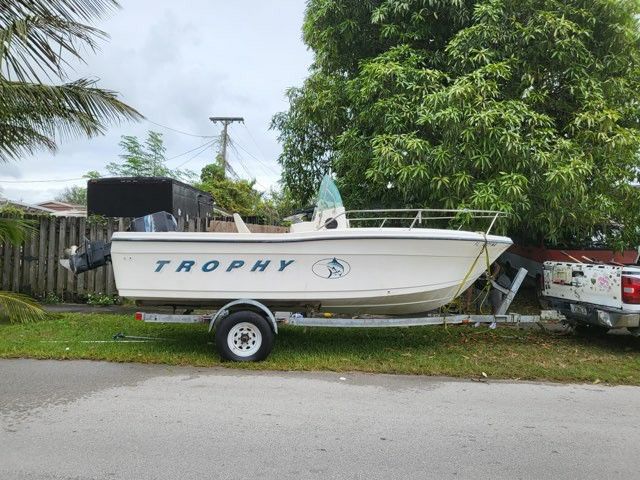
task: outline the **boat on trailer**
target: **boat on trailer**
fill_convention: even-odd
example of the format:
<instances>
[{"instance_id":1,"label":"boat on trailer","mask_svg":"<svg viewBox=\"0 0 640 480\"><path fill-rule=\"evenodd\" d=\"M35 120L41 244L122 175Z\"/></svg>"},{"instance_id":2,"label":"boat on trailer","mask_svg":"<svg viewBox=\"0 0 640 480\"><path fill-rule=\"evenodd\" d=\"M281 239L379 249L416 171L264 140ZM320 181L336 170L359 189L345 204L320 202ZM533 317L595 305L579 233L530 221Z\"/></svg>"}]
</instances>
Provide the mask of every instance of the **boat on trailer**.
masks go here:
<instances>
[{"instance_id":1,"label":"boat on trailer","mask_svg":"<svg viewBox=\"0 0 640 480\"><path fill-rule=\"evenodd\" d=\"M472 284L513 242L508 238L489 233L502 213L484 210L408 209L346 211L337 187L327 175L322 181L314 212L295 216L288 233L251 233L239 215L234 215L237 232L126 231L113 233L110 245L86 246L84 251L72 256L70 266L76 273L111 261L119 294L142 304L218 308L240 300L249 300L260 305L257 311L282 309L355 314L410 315L432 311L450 302ZM433 228L433 222L445 222L449 225L462 218L486 221L490 226L479 232L450 228ZM140 222L145 230L155 230L149 221Z\"/></svg>"},{"instance_id":2,"label":"boat on trailer","mask_svg":"<svg viewBox=\"0 0 640 480\"><path fill-rule=\"evenodd\" d=\"M446 304L475 281L487 269L486 259L478 256L486 255L491 263L512 244L510 238L483 233L418 227L437 213L439 219L459 212L427 211L357 211L353 217L345 210L337 188L329 177L324 178L314 215L310 220L293 223L289 233L251 233L236 215L237 232L115 232L112 238L111 254L116 284L120 295L149 304L219 306L238 298L254 299L271 308L301 308L340 313L411 314L432 311ZM404 227L385 227L385 223L393 221L392 217L410 222ZM497 217L497 212L476 212L470 214ZM379 224L374 226L354 226L374 222Z\"/></svg>"}]
</instances>

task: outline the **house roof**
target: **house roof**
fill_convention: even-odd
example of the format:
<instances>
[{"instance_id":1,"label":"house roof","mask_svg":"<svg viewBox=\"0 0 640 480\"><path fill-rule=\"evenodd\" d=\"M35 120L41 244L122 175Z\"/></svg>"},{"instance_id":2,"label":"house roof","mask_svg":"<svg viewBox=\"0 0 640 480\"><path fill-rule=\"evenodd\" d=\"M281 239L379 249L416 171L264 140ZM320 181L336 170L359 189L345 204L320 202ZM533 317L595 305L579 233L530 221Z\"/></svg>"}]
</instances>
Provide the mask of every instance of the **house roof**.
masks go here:
<instances>
[{"instance_id":1,"label":"house roof","mask_svg":"<svg viewBox=\"0 0 640 480\"><path fill-rule=\"evenodd\" d=\"M53 200L39 203L37 204L31 204L19 201L1 198L0 199L0 204L8 204L32 213L44 213L56 216L86 216L86 206L70 204Z\"/></svg>"},{"instance_id":2,"label":"house roof","mask_svg":"<svg viewBox=\"0 0 640 480\"><path fill-rule=\"evenodd\" d=\"M77 210L86 210L86 206L80 205L72 204L55 200L48 200L50 201L41 202L35 205L56 211Z\"/></svg>"},{"instance_id":3,"label":"house roof","mask_svg":"<svg viewBox=\"0 0 640 480\"><path fill-rule=\"evenodd\" d=\"M12 205L19 208L29 211L40 211L51 214L53 214L56 212L54 210L40 205L34 204L30 204L23 202L8 199L4 198L0 198L0 205Z\"/></svg>"}]
</instances>

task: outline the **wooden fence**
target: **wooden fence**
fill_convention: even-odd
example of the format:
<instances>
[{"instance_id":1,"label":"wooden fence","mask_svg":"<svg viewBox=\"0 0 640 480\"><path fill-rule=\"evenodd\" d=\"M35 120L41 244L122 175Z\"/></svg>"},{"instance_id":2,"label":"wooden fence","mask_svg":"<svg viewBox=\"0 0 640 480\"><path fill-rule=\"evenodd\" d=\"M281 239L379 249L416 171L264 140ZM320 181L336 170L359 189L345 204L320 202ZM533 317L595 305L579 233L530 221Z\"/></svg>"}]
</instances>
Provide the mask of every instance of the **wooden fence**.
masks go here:
<instances>
[{"instance_id":1,"label":"wooden fence","mask_svg":"<svg viewBox=\"0 0 640 480\"><path fill-rule=\"evenodd\" d=\"M37 298L43 298L52 294L62 301L74 301L83 300L89 294L100 294L113 295L117 294L111 264L76 276L60 265L59 259L64 258L64 250L72 245L80 245L85 237L92 241L100 239L108 241L113 232L125 230L131 219L113 219L74 217L25 217L35 223L36 231L22 245L0 244L0 290L24 293ZM220 221L211 222L209 218L179 218L178 223L178 230L191 232L218 231L235 231L235 227L228 222ZM252 231L280 232L286 230L282 227L258 225L248 225Z\"/></svg>"}]
</instances>

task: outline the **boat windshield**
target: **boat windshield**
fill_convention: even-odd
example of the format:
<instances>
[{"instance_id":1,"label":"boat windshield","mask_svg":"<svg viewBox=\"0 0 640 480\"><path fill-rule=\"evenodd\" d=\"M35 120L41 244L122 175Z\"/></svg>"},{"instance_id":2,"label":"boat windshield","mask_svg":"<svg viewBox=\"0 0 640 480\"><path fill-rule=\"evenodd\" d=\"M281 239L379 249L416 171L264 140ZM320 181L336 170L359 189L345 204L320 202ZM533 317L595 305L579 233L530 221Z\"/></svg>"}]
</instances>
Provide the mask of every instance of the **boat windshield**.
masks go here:
<instances>
[{"instance_id":1,"label":"boat windshield","mask_svg":"<svg viewBox=\"0 0 640 480\"><path fill-rule=\"evenodd\" d=\"M325 175L322 180L320 186L316 204L316 210L319 211L334 209L343 207L343 203L338 189L335 183L329 175Z\"/></svg>"}]
</instances>

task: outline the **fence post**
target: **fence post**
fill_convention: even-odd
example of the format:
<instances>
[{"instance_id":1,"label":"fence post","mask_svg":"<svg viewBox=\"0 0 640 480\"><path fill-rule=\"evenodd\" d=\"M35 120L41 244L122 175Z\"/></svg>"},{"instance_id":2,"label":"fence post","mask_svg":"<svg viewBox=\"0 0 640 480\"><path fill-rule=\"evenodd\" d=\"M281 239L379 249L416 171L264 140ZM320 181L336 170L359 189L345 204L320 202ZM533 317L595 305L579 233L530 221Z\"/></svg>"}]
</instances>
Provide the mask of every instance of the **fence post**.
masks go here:
<instances>
[{"instance_id":1,"label":"fence post","mask_svg":"<svg viewBox=\"0 0 640 480\"><path fill-rule=\"evenodd\" d=\"M25 239L22 245L22 257L20 277L19 290L22 293L29 293L29 267L31 263L29 260L30 258L30 251L31 239L33 235L29 234Z\"/></svg>"},{"instance_id":2,"label":"fence post","mask_svg":"<svg viewBox=\"0 0 640 480\"><path fill-rule=\"evenodd\" d=\"M3 247L3 254L2 277L2 290L8 291L10 287L11 258L11 245L9 241L5 240Z\"/></svg>"},{"instance_id":3,"label":"fence post","mask_svg":"<svg viewBox=\"0 0 640 480\"><path fill-rule=\"evenodd\" d=\"M55 266L56 244L56 236L57 218L52 216L49 223L48 249L47 254L47 269L46 290L45 294L50 292L55 293Z\"/></svg>"},{"instance_id":4,"label":"fence post","mask_svg":"<svg viewBox=\"0 0 640 480\"><path fill-rule=\"evenodd\" d=\"M80 246L84 243L84 239L86 235L86 217L81 217L78 222L78 243ZM77 286L76 287L76 295L81 296L84 292L86 274L81 274L76 277Z\"/></svg>"},{"instance_id":5,"label":"fence post","mask_svg":"<svg viewBox=\"0 0 640 480\"><path fill-rule=\"evenodd\" d=\"M111 261L106 268L106 289L105 293L108 295L113 295L115 292L114 284L113 267ZM109 217L107 225L107 241L110 242L113 234L114 228L114 220Z\"/></svg>"},{"instance_id":6,"label":"fence post","mask_svg":"<svg viewBox=\"0 0 640 480\"><path fill-rule=\"evenodd\" d=\"M68 241L67 245L63 245L63 247L69 247L77 245L77 241L78 217L68 217L67 222L69 233ZM75 300L76 292L76 287L75 283L76 279L74 274L69 269L66 273L67 277L66 283L67 287L65 294L65 300Z\"/></svg>"},{"instance_id":7,"label":"fence post","mask_svg":"<svg viewBox=\"0 0 640 480\"><path fill-rule=\"evenodd\" d=\"M57 248L58 257L55 266L57 273L57 285L56 292L61 299L64 298L65 288L65 282L66 272L64 268L60 265L59 261L64 255L64 249L67 248L66 241L66 234L67 220L65 217L61 217L59 221L58 250Z\"/></svg>"},{"instance_id":8,"label":"fence post","mask_svg":"<svg viewBox=\"0 0 640 480\"><path fill-rule=\"evenodd\" d=\"M37 257L38 235L34 231L29 239L29 250L28 273L28 291L30 295L35 296L37 288Z\"/></svg>"},{"instance_id":9,"label":"fence post","mask_svg":"<svg viewBox=\"0 0 640 480\"><path fill-rule=\"evenodd\" d=\"M85 277L86 281L85 285L87 294L91 294L95 293L95 284L96 270L89 270L83 274ZM97 229L95 220L90 223L89 229L89 241L93 241L96 240L97 235L96 233Z\"/></svg>"},{"instance_id":10,"label":"fence post","mask_svg":"<svg viewBox=\"0 0 640 480\"><path fill-rule=\"evenodd\" d=\"M16 292L20 291L21 255L22 244L13 245L13 262L12 291Z\"/></svg>"},{"instance_id":11,"label":"fence post","mask_svg":"<svg viewBox=\"0 0 640 480\"><path fill-rule=\"evenodd\" d=\"M37 291L35 295L44 296L46 277L46 253L47 241L48 225L49 219L44 217L40 220L39 239L38 263L37 280Z\"/></svg>"},{"instance_id":12,"label":"fence post","mask_svg":"<svg viewBox=\"0 0 640 480\"><path fill-rule=\"evenodd\" d=\"M94 293L99 294L105 294L105 278L106 268L99 268L94 271L95 272L94 281ZM105 235L104 232L106 226L102 224L96 224L95 227L95 237L92 237L92 240L104 240Z\"/></svg>"}]
</instances>

